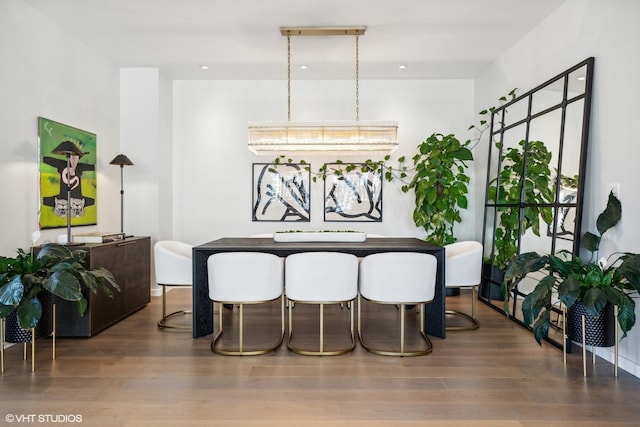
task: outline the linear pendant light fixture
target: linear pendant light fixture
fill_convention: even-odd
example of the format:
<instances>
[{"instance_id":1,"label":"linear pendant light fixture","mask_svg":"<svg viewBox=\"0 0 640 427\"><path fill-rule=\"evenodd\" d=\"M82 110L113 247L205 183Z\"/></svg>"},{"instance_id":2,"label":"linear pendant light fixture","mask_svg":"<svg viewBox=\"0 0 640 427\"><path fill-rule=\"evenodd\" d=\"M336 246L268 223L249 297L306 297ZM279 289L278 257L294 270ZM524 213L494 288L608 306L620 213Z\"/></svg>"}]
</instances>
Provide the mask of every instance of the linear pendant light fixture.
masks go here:
<instances>
[{"instance_id":1,"label":"linear pendant light fixture","mask_svg":"<svg viewBox=\"0 0 640 427\"><path fill-rule=\"evenodd\" d=\"M359 36L364 35L366 26L356 26L354 27L280 27L281 34L287 37L288 91L288 121L274 122L249 122L249 150L258 155L264 154L275 155L287 152L323 153L359 154L364 152L371 154L389 154L398 148L397 133L397 121L359 121ZM355 36L356 45L355 68L356 98L355 102L356 110L355 120L349 121L295 122L291 120L291 40L292 36Z\"/></svg>"}]
</instances>

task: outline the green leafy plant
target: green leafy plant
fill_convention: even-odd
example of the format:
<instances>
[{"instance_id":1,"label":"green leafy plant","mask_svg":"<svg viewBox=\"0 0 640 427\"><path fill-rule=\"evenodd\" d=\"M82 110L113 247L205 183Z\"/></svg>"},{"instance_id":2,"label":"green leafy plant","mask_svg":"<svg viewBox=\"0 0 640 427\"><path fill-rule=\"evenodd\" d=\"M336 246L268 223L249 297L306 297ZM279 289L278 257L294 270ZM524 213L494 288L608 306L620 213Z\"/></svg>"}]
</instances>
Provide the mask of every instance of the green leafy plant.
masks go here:
<instances>
[{"instance_id":1,"label":"green leafy plant","mask_svg":"<svg viewBox=\"0 0 640 427\"><path fill-rule=\"evenodd\" d=\"M18 248L16 257L0 257L0 317L5 318L15 310L19 325L23 329L34 329L42 314L42 307L40 299L46 292L65 300L77 302L78 311L83 316L87 306L87 300L82 294L84 288L95 294L99 289L109 296L113 295L112 290L120 291L113 274L104 268L85 269L84 264L86 250L72 250L63 245L51 243L42 246L36 254L33 248L28 252Z\"/></svg>"},{"instance_id":2,"label":"green leafy plant","mask_svg":"<svg viewBox=\"0 0 640 427\"><path fill-rule=\"evenodd\" d=\"M530 229L536 236L540 236L540 219L548 225L553 219L551 207L539 206L552 203L554 196L554 187L550 165L552 155L542 141L529 141L521 140L516 147L508 147L502 151L500 173L489 184L487 198L498 206L499 221L495 231L495 247L494 264L504 270L509 262L518 252L517 246L519 235L523 235ZM521 191L524 192L524 206L521 210ZM496 147L500 150L500 144L496 142Z\"/></svg>"},{"instance_id":3,"label":"green leafy plant","mask_svg":"<svg viewBox=\"0 0 640 427\"><path fill-rule=\"evenodd\" d=\"M576 255L566 250L561 251L556 255L540 255L534 252L520 254L511 261L506 271L503 286L506 295L504 309L508 314L510 297L514 288L525 278L536 272L538 278L541 272L544 276L539 279L533 291L524 297L522 308L525 323L532 326L535 339L540 344L542 339L548 334L554 294L568 309L577 301L582 302L589 315L597 318L603 308L608 302L618 307L618 322L624 335L635 325L635 302L632 298L640 296L640 254L615 252L607 258L598 258L598 250L605 232L616 225L621 218L621 203L614 194L610 192L607 207L598 217L596 223L598 234L587 232L583 235L582 246L592 254L586 262Z\"/></svg>"},{"instance_id":4,"label":"green leafy plant","mask_svg":"<svg viewBox=\"0 0 640 427\"><path fill-rule=\"evenodd\" d=\"M403 193L413 189L415 197L415 206L413 214L413 219L416 226L423 227L427 234L426 239L438 245L446 245L456 241L453 230L455 224L461 222L460 209L466 209L468 204L466 195L468 191L469 176L465 173L468 166L466 162L474 160L470 148L471 140L462 143L453 135L432 134L418 146L418 152L413 158L413 162L415 174L410 182L402 187Z\"/></svg>"}]
</instances>

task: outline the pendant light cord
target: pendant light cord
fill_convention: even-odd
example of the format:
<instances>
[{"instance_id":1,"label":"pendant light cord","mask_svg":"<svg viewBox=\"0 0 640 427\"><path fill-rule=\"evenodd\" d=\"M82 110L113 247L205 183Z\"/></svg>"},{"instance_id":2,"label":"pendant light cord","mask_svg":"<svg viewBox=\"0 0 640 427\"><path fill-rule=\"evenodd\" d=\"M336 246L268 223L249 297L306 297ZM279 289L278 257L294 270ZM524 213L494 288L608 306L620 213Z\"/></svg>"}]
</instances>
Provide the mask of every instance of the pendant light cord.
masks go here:
<instances>
[{"instance_id":1,"label":"pendant light cord","mask_svg":"<svg viewBox=\"0 0 640 427\"><path fill-rule=\"evenodd\" d=\"M359 121L359 36L358 37L357 33L355 37L356 47L355 53L356 57L356 103L355 101L356 109L356 121Z\"/></svg>"},{"instance_id":2,"label":"pendant light cord","mask_svg":"<svg viewBox=\"0 0 640 427\"><path fill-rule=\"evenodd\" d=\"M287 85L287 89L288 117L288 121L291 121L291 36L289 33L287 36L287 47L288 45L287 54L287 65L288 67L287 72L288 80Z\"/></svg>"}]
</instances>

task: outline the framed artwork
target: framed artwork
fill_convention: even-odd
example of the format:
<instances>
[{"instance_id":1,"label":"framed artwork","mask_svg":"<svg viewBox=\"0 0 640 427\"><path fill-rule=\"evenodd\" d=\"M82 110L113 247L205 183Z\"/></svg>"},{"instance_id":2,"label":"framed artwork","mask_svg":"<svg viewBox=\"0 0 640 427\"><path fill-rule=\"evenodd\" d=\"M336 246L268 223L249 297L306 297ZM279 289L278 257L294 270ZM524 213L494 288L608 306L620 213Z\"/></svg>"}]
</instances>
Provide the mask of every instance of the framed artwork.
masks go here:
<instances>
[{"instance_id":1,"label":"framed artwork","mask_svg":"<svg viewBox=\"0 0 640 427\"><path fill-rule=\"evenodd\" d=\"M40 229L67 227L67 208L71 213L71 226L97 225L97 205L96 192L97 186L96 163L96 134L65 125L39 116L38 121L38 130L40 150L39 168L40 174L40 212L39 219ZM84 154L80 156L71 154L68 162L65 154L55 154L56 148L63 142L71 143ZM68 206L67 192L70 192L70 205Z\"/></svg>"},{"instance_id":2,"label":"framed artwork","mask_svg":"<svg viewBox=\"0 0 640 427\"><path fill-rule=\"evenodd\" d=\"M325 182L324 199L324 221L329 222L382 222L382 170L375 171L367 169L364 164L356 164L352 167L345 168L344 164L336 165L328 164Z\"/></svg>"},{"instance_id":3,"label":"framed artwork","mask_svg":"<svg viewBox=\"0 0 640 427\"><path fill-rule=\"evenodd\" d=\"M270 164L253 163L253 192L252 221L299 222L310 222L310 177L309 164Z\"/></svg>"}]
</instances>

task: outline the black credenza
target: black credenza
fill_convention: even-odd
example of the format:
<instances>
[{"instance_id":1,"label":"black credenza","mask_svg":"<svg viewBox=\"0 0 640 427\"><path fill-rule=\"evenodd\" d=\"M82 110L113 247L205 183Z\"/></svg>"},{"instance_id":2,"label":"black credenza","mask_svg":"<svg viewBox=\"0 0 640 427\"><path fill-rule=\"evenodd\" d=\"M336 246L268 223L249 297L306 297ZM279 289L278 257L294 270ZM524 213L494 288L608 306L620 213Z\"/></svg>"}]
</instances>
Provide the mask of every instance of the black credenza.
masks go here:
<instances>
[{"instance_id":1,"label":"black credenza","mask_svg":"<svg viewBox=\"0 0 640 427\"><path fill-rule=\"evenodd\" d=\"M88 268L104 267L113 273L121 290L115 291L112 299L99 290L95 293L84 290L89 305L83 317L78 312L76 303L63 300L56 298L56 335L60 337L90 337L112 325L147 305L150 301L150 254L151 246L149 237L131 237L121 241L98 244L88 244L74 247L73 249L86 249L88 252L86 260Z\"/></svg>"}]
</instances>

